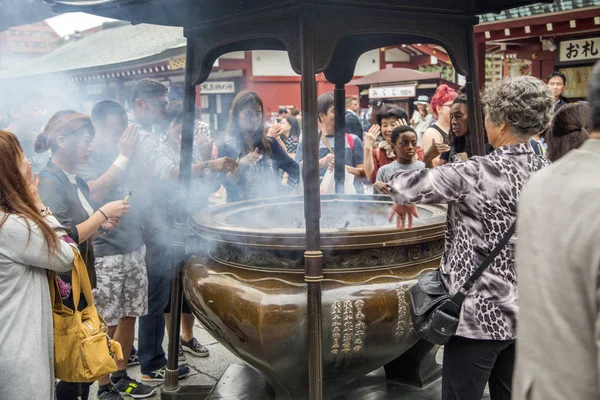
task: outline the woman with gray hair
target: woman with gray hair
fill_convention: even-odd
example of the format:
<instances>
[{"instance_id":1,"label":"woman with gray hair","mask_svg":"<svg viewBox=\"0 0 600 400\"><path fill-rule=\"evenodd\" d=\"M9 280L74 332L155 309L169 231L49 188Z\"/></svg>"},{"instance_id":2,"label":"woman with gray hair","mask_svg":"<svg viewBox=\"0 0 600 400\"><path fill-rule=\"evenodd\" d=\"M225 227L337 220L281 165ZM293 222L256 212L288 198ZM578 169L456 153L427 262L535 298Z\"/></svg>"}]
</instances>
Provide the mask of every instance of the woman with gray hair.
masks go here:
<instances>
[{"instance_id":1,"label":"woman with gray hair","mask_svg":"<svg viewBox=\"0 0 600 400\"><path fill-rule=\"evenodd\" d=\"M484 157L473 157L465 161L447 164L434 169L400 172L389 183L394 203L392 217L396 212L398 228L404 229L406 216L410 229L413 217L418 217L414 203L427 204L448 203L445 251L441 260L441 274L450 294L454 295L481 263L499 243L516 219L517 203L521 189L532 173L550 163L546 159L536 156L528 142L531 136L544 130L550 122L554 101L546 85L540 80L530 77L507 78L489 85L482 98L486 115L485 124L489 140L495 151ZM462 306L458 331L444 348L442 399L480 400L487 382L493 399L510 399L515 350L517 290L513 245L509 243L492 262L469 292Z\"/></svg>"}]
</instances>

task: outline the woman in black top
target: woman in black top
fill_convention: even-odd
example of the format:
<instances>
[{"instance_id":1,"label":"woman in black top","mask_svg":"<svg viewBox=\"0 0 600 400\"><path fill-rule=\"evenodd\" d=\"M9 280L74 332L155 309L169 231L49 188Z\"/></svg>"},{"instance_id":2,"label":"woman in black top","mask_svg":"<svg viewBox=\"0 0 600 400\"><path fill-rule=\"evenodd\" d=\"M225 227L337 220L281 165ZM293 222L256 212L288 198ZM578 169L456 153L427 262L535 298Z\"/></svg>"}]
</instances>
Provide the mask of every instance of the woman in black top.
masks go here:
<instances>
[{"instance_id":1,"label":"woman in black top","mask_svg":"<svg viewBox=\"0 0 600 400\"><path fill-rule=\"evenodd\" d=\"M239 162L238 168L228 173L225 186L227 193L227 201L231 202L286 194L286 188L282 185L279 170L287 172L289 176L287 188L296 186L300 177L300 167L272 137L267 136L263 126L263 102L255 92L249 91L242 91L234 99L230 114L225 141L218 148L219 157L229 157ZM281 129L279 125L273 125L272 129Z\"/></svg>"},{"instance_id":2,"label":"woman in black top","mask_svg":"<svg viewBox=\"0 0 600 400\"><path fill-rule=\"evenodd\" d=\"M99 229L110 230L118 226L121 217L129 211L130 205L123 200L110 202L95 210L90 206L88 185L75 174L76 165L85 163L90 156L90 146L94 137L94 129L88 116L70 111L62 111L52 117L41 134L37 138L35 145L36 152L41 153L52 149L52 158L40 174L39 194L42 201L50 210L62 226L69 230L69 235L77 245L84 261L93 287L95 287L94 255L91 241L100 234ZM87 398L90 384L75 384L61 381L57 387L57 400L74 399L77 391L83 391L82 398ZM63 300L67 307L74 308L71 292ZM98 399L110 399L115 393L103 392ZM71 279L70 275L58 275L63 282L70 283ZM82 310L86 305L84 298L77 307Z\"/></svg>"},{"instance_id":3,"label":"woman in black top","mask_svg":"<svg viewBox=\"0 0 600 400\"><path fill-rule=\"evenodd\" d=\"M296 119L297 117L287 116L278 124L281 125L281 130L270 129L269 133L283 148L290 157L294 158L294 156L298 150L298 144L300 141L300 125Z\"/></svg>"},{"instance_id":4,"label":"woman in black top","mask_svg":"<svg viewBox=\"0 0 600 400\"><path fill-rule=\"evenodd\" d=\"M450 151L440 154L440 159L439 166L450 162L463 161L472 156L471 144L469 130L469 119L467 99L465 95L461 93L453 102L450 114L451 129L450 130Z\"/></svg>"}]
</instances>

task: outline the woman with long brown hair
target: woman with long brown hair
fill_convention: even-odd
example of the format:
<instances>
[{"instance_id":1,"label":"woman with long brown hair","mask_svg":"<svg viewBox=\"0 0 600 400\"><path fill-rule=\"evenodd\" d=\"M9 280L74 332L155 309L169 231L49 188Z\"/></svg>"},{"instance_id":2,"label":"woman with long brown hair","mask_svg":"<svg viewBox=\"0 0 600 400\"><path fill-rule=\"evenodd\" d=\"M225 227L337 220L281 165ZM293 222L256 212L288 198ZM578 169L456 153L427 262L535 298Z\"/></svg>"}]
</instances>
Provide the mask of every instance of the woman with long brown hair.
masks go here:
<instances>
[{"instance_id":1,"label":"woman with long brown hair","mask_svg":"<svg viewBox=\"0 0 600 400\"><path fill-rule=\"evenodd\" d=\"M281 128L280 124L272 125L270 135L265 132L263 119L264 111L263 103L257 93L250 91L241 91L234 99L230 113L226 137L223 143L219 147L219 157L229 157L235 160L239 160L238 168L228 173L225 185L227 193L227 201L230 202L277 195L285 191L279 175L279 170L289 173L288 186L294 186L299 182L300 174L300 167L273 138L276 130L280 133Z\"/></svg>"},{"instance_id":2,"label":"woman with long brown hair","mask_svg":"<svg viewBox=\"0 0 600 400\"><path fill-rule=\"evenodd\" d=\"M31 164L25 156L14 134L0 130L0 229L0 322L0 352L3 360L0 364L0 399L54 399L53 323L46 270L65 272L71 270L74 258L73 249L64 241L59 239L59 235L64 235L60 224L40 199L38 192L39 181L37 175L31 176ZM35 385L28 375L28 371L36 371Z\"/></svg>"}]
</instances>

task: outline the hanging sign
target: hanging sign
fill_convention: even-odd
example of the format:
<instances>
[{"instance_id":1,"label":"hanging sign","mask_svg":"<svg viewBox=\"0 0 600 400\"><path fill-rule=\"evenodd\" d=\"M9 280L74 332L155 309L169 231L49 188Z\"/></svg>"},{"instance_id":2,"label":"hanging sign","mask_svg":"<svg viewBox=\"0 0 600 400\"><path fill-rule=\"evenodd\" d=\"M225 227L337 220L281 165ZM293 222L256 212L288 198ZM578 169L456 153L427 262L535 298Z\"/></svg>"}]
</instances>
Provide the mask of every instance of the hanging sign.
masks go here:
<instances>
[{"instance_id":1,"label":"hanging sign","mask_svg":"<svg viewBox=\"0 0 600 400\"><path fill-rule=\"evenodd\" d=\"M594 37L592 38L573 40L568 40L560 42L560 47L559 62L569 62L591 60L600 59L600 37Z\"/></svg>"},{"instance_id":2,"label":"hanging sign","mask_svg":"<svg viewBox=\"0 0 600 400\"><path fill-rule=\"evenodd\" d=\"M369 90L369 99L388 98L408 98L416 96L416 86L412 85L406 85L402 86L397 86L375 87L371 87Z\"/></svg>"},{"instance_id":3,"label":"hanging sign","mask_svg":"<svg viewBox=\"0 0 600 400\"><path fill-rule=\"evenodd\" d=\"M200 87L200 91L202 95L211 94L218 94L235 93L235 81L209 81L201 84Z\"/></svg>"}]
</instances>

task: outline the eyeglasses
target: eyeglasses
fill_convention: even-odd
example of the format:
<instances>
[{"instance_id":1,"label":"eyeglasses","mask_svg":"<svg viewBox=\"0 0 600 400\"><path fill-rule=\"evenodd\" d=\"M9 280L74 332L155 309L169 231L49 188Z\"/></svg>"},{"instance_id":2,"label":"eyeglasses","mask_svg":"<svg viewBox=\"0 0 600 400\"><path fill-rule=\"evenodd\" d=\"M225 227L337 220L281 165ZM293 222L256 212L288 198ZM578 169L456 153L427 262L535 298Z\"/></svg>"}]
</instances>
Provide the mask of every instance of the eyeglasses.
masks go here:
<instances>
[{"instance_id":1,"label":"eyeglasses","mask_svg":"<svg viewBox=\"0 0 600 400\"><path fill-rule=\"evenodd\" d=\"M442 107L450 107L451 108L453 104L451 103L449 104L443 104Z\"/></svg>"}]
</instances>

